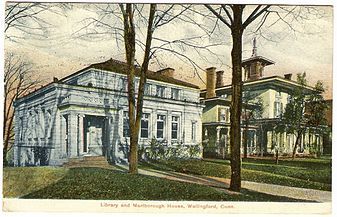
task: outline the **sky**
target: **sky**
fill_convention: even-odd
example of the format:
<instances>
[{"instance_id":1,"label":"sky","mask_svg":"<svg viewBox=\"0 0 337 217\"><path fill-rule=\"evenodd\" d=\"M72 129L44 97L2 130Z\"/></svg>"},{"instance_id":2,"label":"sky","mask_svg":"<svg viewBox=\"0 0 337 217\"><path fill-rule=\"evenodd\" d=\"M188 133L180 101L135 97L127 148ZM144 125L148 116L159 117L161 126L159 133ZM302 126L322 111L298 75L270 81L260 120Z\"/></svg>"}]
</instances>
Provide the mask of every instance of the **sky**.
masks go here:
<instances>
[{"instance_id":1,"label":"sky","mask_svg":"<svg viewBox=\"0 0 337 217\"><path fill-rule=\"evenodd\" d=\"M12 37L5 39L5 52L13 52L34 63L37 74L47 81L51 81L53 77L63 77L94 63L105 61L111 58L124 61L125 57L123 44L117 40L115 34L101 34L88 37L86 33L96 30L102 32L107 30L96 26L88 28L83 28L88 22L88 18L102 18L94 4L68 4L66 9L57 11L62 13L45 12L40 15L42 19L52 25L45 37L41 38L12 29L5 33L9 36L19 36L20 38ZM316 6L320 13L320 17L312 16L297 22L291 21L291 27L285 23L278 21L277 17L270 15L261 30L262 33L252 33L259 21L259 20L246 30L243 39L243 59L250 57L252 50L252 38L257 37L257 54L275 61L275 65L265 67L265 76L282 75L290 73L294 74L306 72L309 84L313 85L317 80L321 80L327 89L325 98L332 98L332 81L333 31L332 25L333 21L331 6ZM210 51L204 49L198 51L190 47L183 47L176 45L172 45L176 52L186 56L197 64L196 70L183 57L167 52L156 52L157 61L152 61L149 69L156 70L167 67L176 68L175 77L184 80L197 84L204 88L205 74L203 70L209 67L215 67L219 70L225 70L225 82L230 84L231 76L231 41L229 28L220 23L211 37L205 36L204 31L197 26L186 22L188 17L200 24L212 28L212 20L190 13L181 20L177 20L155 30L154 37L170 41L194 37L198 38L191 40L183 40L199 46L209 46ZM120 20L113 16L105 16L103 20L115 27L121 26ZM141 22L138 34L139 40L144 40L145 31ZM137 48L137 60L142 61L142 50ZM256 6L249 6L247 10L246 17ZM196 10L206 13L204 7L196 6ZM154 40L153 47L160 46L162 42ZM161 6L162 10L166 6Z\"/></svg>"}]
</instances>

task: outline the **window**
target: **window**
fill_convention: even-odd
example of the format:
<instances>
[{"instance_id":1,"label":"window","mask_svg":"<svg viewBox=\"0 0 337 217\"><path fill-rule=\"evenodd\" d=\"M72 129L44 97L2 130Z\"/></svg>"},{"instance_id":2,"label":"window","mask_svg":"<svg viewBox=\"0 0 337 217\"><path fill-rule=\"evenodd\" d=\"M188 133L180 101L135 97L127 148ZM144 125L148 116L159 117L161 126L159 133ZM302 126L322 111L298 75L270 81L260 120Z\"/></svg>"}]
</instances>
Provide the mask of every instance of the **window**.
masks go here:
<instances>
[{"instance_id":1,"label":"window","mask_svg":"<svg viewBox=\"0 0 337 217\"><path fill-rule=\"evenodd\" d=\"M156 86L156 96L159 97L163 98L164 96L165 87L161 86Z\"/></svg>"},{"instance_id":2,"label":"window","mask_svg":"<svg viewBox=\"0 0 337 217\"><path fill-rule=\"evenodd\" d=\"M177 116L172 116L172 123L171 134L171 138L174 139L178 139L178 135L179 123L179 117Z\"/></svg>"},{"instance_id":3,"label":"window","mask_svg":"<svg viewBox=\"0 0 337 217\"><path fill-rule=\"evenodd\" d=\"M228 113L227 115L228 112L228 109L226 108L220 108L219 111L219 121L222 122L226 122L227 120Z\"/></svg>"},{"instance_id":4,"label":"window","mask_svg":"<svg viewBox=\"0 0 337 217\"><path fill-rule=\"evenodd\" d=\"M144 93L144 95L146 95L150 96L151 94L151 85L149 84L145 84Z\"/></svg>"},{"instance_id":5,"label":"window","mask_svg":"<svg viewBox=\"0 0 337 217\"><path fill-rule=\"evenodd\" d=\"M129 120L128 111L124 111L123 114L123 137L129 137L130 135L129 124Z\"/></svg>"},{"instance_id":6,"label":"window","mask_svg":"<svg viewBox=\"0 0 337 217\"><path fill-rule=\"evenodd\" d=\"M275 95L276 98L281 98L281 92L279 91L277 91Z\"/></svg>"},{"instance_id":7,"label":"window","mask_svg":"<svg viewBox=\"0 0 337 217\"><path fill-rule=\"evenodd\" d=\"M122 78L119 79L118 90L123 91L127 91L127 87L128 83L127 85L127 79L122 77Z\"/></svg>"},{"instance_id":8,"label":"window","mask_svg":"<svg viewBox=\"0 0 337 217\"><path fill-rule=\"evenodd\" d=\"M175 99L178 100L179 98L179 89L172 88L171 91L171 99Z\"/></svg>"},{"instance_id":9,"label":"window","mask_svg":"<svg viewBox=\"0 0 337 217\"><path fill-rule=\"evenodd\" d=\"M274 117L276 118L280 117L281 114L283 109L283 104L280 102L276 102L278 101L274 102Z\"/></svg>"},{"instance_id":10,"label":"window","mask_svg":"<svg viewBox=\"0 0 337 217\"><path fill-rule=\"evenodd\" d=\"M291 95L288 95L287 99L287 103L290 103L292 99Z\"/></svg>"},{"instance_id":11,"label":"window","mask_svg":"<svg viewBox=\"0 0 337 217\"><path fill-rule=\"evenodd\" d=\"M157 115L157 138L164 138L164 131L165 119L165 115Z\"/></svg>"},{"instance_id":12,"label":"window","mask_svg":"<svg viewBox=\"0 0 337 217\"><path fill-rule=\"evenodd\" d=\"M192 129L191 136L192 141L195 141L196 139L196 122L192 122L192 127L191 131Z\"/></svg>"},{"instance_id":13,"label":"window","mask_svg":"<svg viewBox=\"0 0 337 217\"><path fill-rule=\"evenodd\" d=\"M141 123L141 138L148 138L149 136L149 115L148 113L144 113L142 116Z\"/></svg>"}]
</instances>

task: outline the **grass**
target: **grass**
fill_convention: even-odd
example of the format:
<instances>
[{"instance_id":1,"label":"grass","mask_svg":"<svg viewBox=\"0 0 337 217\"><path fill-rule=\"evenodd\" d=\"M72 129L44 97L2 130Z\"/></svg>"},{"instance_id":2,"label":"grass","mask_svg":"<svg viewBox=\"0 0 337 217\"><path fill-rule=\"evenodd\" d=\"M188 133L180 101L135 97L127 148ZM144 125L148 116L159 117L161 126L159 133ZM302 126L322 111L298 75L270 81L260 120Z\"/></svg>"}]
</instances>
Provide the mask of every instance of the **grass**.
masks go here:
<instances>
[{"instance_id":1,"label":"grass","mask_svg":"<svg viewBox=\"0 0 337 217\"><path fill-rule=\"evenodd\" d=\"M65 176L67 170L63 168L43 167L15 167L17 168L9 167L5 167L3 170L3 193L4 197L8 197L15 198L24 195L42 188L56 182Z\"/></svg>"},{"instance_id":2,"label":"grass","mask_svg":"<svg viewBox=\"0 0 337 217\"><path fill-rule=\"evenodd\" d=\"M331 174L332 170L331 159L307 159L302 158L293 160L289 159L284 159L280 160L278 165L275 164L274 160L270 159L252 159L244 159L242 163L242 180L265 183L296 187L307 188L322 190L331 191ZM181 160L163 161L156 163L142 163L143 167L147 167L160 170L173 171L198 175L219 177L226 178L230 178L230 168L229 161L216 159L207 159L203 160Z\"/></svg>"},{"instance_id":3,"label":"grass","mask_svg":"<svg viewBox=\"0 0 337 217\"><path fill-rule=\"evenodd\" d=\"M206 201L301 201L289 198L276 196L245 190L240 193L230 193L221 189L217 189L201 185L174 181L160 178L141 175L133 175L105 169L97 168L78 168L68 169L58 168L41 167L37 168L4 168L4 197L13 197L43 199L90 199L113 200L183 200ZM38 174L43 174L43 178L38 176ZM19 185L26 185L26 189ZM15 188L14 192L8 188Z\"/></svg>"}]
</instances>

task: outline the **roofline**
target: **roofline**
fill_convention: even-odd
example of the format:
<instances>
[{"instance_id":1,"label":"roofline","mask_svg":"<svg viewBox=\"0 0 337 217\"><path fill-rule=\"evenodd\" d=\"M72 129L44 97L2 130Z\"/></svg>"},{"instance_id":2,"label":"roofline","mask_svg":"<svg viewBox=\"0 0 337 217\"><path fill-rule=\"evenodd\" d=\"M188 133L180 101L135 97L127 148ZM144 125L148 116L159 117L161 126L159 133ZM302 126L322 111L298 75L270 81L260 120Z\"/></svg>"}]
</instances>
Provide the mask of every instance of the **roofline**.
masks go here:
<instances>
[{"instance_id":1,"label":"roofline","mask_svg":"<svg viewBox=\"0 0 337 217\"><path fill-rule=\"evenodd\" d=\"M128 75L126 74L125 74L113 71L101 69L95 68L95 65L105 63L106 61L105 62L101 62L92 64L82 69L70 74L65 77L61 78L59 81L63 82L70 78L74 76L76 76L90 69L94 69L103 71L117 73L115 74ZM172 78L183 83L186 83L186 85L182 84L178 84L170 82L162 81L151 78L147 78L147 80L159 81L160 82L172 84L179 86L188 87L194 89L199 89L200 91L200 87L194 84L174 78ZM121 64L125 64L127 63L120 61L116 60L112 60L118 62ZM154 74L158 72L156 72L151 70L148 70L146 71ZM165 69L173 69L173 70L175 69L169 67ZM140 77L136 75L135 73L135 77ZM164 68L163 70L165 70Z\"/></svg>"},{"instance_id":2,"label":"roofline","mask_svg":"<svg viewBox=\"0 0 337 217\"><path fill-rule=\"evenodd\" d=\"M296 86L300 86L300 84L295 81L286 79L280 76L272 76L268 77L265 77L257 80L247 81L243 82L243 85L249 85L257 83L267 82L273 80L279 80L283 82L286 82L292 84ZM229 84L221 87L216 88L215 90L221 90L230 88L233 85ZM310 86L306 85L304 87L310 90L314 90L314 88ZM204 89L200 91L202 93L206 92L206 89Z\"/></svg>"},{"instance_id":3,"label":"roofline","mask_svg":"<svg viewBox=\"0 0 337 217\"><path fill-rule=\"evenodd\" d=\"M211 98L207 98L203 99L205 98L200 99L200 101L208 102L209 101L214 101L221 100L225 102L230 102L230 100L224 98L218 97L213 97Z\"/></svg>"},{"instance_id":4,"label":"roofline","mask_svg":"<svg viewBox=\"0 0 337 217\"><path fill-rule=\"evenodd\" d=\"M31 92L27 93L27 94L17 98L15 101L15 102L20 101L25 99L23 98L33 97L34 94L39 94L44 91L47 90L49 89L47 88L52 88L52 85L59 84L56 82L51 82ZM55 85L54 87L56 87Z\"/></svg>"},{"instance_id":5,"label":"roofline","mask_svg":"<svg viewBox=\"0 0 337 217\"><path fill-rule=\"evenodd\" d=\"M260 59L268 63L267 65L271 65L276 63L275 62L269 59L262 56L254 56L256 57L251 57L247 59L242 60L242 65L246 65L246 63L247 63L254 60Z\"/></svg>"}]
</instances>

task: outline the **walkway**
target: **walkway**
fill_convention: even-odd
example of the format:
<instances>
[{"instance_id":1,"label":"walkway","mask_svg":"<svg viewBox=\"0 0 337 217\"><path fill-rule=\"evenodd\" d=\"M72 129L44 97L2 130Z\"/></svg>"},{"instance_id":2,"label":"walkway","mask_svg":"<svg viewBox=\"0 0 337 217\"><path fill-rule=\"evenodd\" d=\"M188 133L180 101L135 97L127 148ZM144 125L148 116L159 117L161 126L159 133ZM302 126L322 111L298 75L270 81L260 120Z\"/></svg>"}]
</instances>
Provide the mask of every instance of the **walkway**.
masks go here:
<instances>
[{"instance_id":1,"label":"walkway","mask_svg":"<svg viewBox=\"0 0 337 217\"><path fill-rule=\"evenodd\" d=\"M271 184L260 183L247 181L242 181L242 188L258 192L272 195L281 196L297 199L321 202L331 202L332 194L330 191L325 191L293 187L284 186ZM139 169L139 174L158 177L172 180L199 184L208 186L216 188L219 188L229 194L238 194L228 190L230 181L229 179L221 178L217 177L201 176L191 175L182 173L167 171L161 171L150 169ZM125 166L118 166L119 170L127 171L129 167Z\"/></svg>"}]
</instances>

